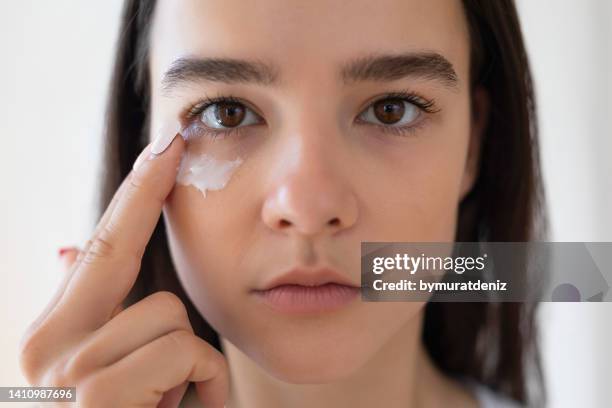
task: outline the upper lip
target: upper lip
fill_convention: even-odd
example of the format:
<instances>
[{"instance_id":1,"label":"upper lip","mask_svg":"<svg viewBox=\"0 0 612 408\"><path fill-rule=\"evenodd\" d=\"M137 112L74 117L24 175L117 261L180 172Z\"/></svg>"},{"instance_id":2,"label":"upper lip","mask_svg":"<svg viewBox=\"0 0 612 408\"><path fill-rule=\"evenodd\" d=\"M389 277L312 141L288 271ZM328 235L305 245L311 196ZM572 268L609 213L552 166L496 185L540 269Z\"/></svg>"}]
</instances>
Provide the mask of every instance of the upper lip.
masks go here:
<instances>
[{"instance_id":1,"label":"upper lip","mask_svg":"<svg viewBox=\"0 0 612 408\"><path fill-rule=\"evenodd\" d=\"M288 285L317 286L332 283L355 287L360 287L356 285L338 271L327 267L312 269L314 268L303 268L299 267L290 270L266 283L261 290L268 290L281 285Z\"/></svg>"}]
</instances>

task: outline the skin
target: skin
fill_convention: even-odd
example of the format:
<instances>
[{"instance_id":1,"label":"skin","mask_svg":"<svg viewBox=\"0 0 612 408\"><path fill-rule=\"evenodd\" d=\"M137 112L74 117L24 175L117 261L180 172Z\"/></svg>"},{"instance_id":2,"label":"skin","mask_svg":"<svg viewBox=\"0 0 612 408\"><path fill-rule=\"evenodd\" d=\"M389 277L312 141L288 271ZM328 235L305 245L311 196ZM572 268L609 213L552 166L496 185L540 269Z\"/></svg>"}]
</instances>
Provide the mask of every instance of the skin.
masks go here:
<instances>
[{"instance_id":1,"label":"skin","mask_svg":"<svg viewBox=\"0 0 612 408\"><path fill-rule=\"evenodd\" d=\"M476 136L470 114L468 33L460 2L388 0L380 2L356 1L349 8L342 2L244 1L159 1L151 36L151 63L153 119L176 116L204 95L233 95L244 100L266 120L264 125L245 127L244 135L211 142L194 142L192 149L234 158L230 153L240 144L243 163L224 190L202 196L194 187L176 186L165 208L171 251L180 279L198 310L220 334L236 387L231 400L235 407L373 406L372 400L384 406L406 406L415 399L417 387L427 390L440 379L416 380L414 370L428 364L418 343L423 304L413 303L356 303L339 312L298 318L276 314L254 300L249 290L298 265L326 265L337 269L354 282L360 282L360 241L453 241L458 203L474 181L474 168L468 158L471 136ZM434 81L412 78L383 83L370 81L343 86L335 74L341 62L372 52L408 52L434 49L451 61L458 76L457 89L451 90ZM198 79L167 97L160 86L164 73L179 55L227 57L270 61L277 66L283 83L277 87L254 84L228 84ZM371 98L389 91L407 89L436 100L439 112L430 116L414 134L400 137L353 123L356 117ZM414 386L393 392L392 377L398 376ZM325 223L336 216L341 224L331 227ZM375 379L380 388L362 387ZM443 388L456 397L452 384Z\"/></svg>"},{"instance_id":2,"label":"skin","mask_svg":"<svg viewBox=\"0 0 612 408\"><path fill-rule=\"evenodd\" d=\"M395 0L338 2L259 0L255 2L236 1L159 0L149 38L153 130L172 119L186 125L185 112L205 95L234 95L258 113L264 122L212 142L205 136L184 141L178 136L164 153L142 163L123 183L89 243L74 261L66 262L67 278L41 316L31 325L22 342L21 363L30 383L77 385L84 406L110 405L175 406L185 392L187 381L195 381L197 394L186 399L230 408L291 407L398 407L476 406L475 400L462 386L446 377L430 362L420 340L424 304L413 302L355 302L337 311L303 316L284 315L267 308L249 292L296 266L332 267L356 284L360 281L360 241L453 241L458 205L475 181L480 137L486 119L487 101L484 91L469 92L469 35L460 1ZM168 239L178 276L195 306L220 335L224 356L194 335L181 302L169 292L159 292L124 310L118 307L136 278L141 255L162 209L168 232ZM435 51L451 62L459 80L454 88L424 77L342 84L337 78L338 67L345 61L371 53L419 52ZM184 55L266 60L277 66L282 80L279 86L198 80L165 93L161 81L176 58ZM354 120L379 96L404 89L435 101L436 113L420 112L411 132L401 136ZM229 159L239 156L244 160L224 189L203 195L193 187L174 184L178 164L186 149Z\"/></svg>"}]
</instances>

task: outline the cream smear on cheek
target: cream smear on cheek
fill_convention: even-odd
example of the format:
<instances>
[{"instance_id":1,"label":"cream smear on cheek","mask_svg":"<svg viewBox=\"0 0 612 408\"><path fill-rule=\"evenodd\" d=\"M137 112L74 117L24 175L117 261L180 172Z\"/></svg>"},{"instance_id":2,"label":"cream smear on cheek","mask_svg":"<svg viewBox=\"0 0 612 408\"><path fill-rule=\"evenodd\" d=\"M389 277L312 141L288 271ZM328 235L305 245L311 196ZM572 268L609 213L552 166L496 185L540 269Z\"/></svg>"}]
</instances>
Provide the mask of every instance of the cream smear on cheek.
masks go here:
<instances>
[{"instance_id":1,"label":"cream smear on cheek","mask_svg":"<svg viewBox=\"0 0 612 408\"><path fill-rule=\"evenodd\" d=\"M165 122L157 128L157 136L156 140L162 140L165 146L169 145L173 137L178 133L185 141L187 145L179 166L176 178L176 183L188 186L192 186L196 188L206 197L206 191L211 190L221 190L226 186L235 170L244 162L240 157L230 160L217 158L212 152L193 152L200 149L194 149L189 147L190 140L188 131L181 127L178 121L170 120Z\"/></svg>"},{"instance_id":2,"label":"cream smear on cheek","mask_svg":"<svg viewBox=\"0 0 612 408\"><path fill-rule=\"evenodd\" d=\"M205 197L208 190L221 190L226 186L235 170L239 167L243 160L239 157L233 160L220 159L209 153L198 153L190 150L188 146L181 160L176 179L177 184L196 187ZM175 135L178 133L189 144L189 136L185 129L181 129L180 123L173 121L168 121L159 127L158 134L163 135Z\"/></svg>"},{"instance_id":3,"label":"cream smear on cheek","mask_svg":"<svg viewBox=\"0 0 612 408\"><path fill-rule=\"evenodd\" d=\"M240 157L233 160L219 160L208 154L197 154L187 151L183 156L176 179L177 183L189 186L190 185L201 191L205 198L207 190L220 190L224 188L230 179L233 173L243 161Z\"/></svg>"}]
</instances>

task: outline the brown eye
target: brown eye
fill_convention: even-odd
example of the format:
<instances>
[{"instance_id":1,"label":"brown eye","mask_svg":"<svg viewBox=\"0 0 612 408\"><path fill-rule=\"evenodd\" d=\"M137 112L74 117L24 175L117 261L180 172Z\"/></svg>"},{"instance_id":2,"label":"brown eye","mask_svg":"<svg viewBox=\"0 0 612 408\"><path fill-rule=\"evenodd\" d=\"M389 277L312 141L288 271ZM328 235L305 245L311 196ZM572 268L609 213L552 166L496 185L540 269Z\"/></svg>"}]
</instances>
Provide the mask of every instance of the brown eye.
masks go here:
<instances>
[{"instance_id":1,"label":"brown eye","mask_svg":"<svg viewBox=\"0 0 612 408\"><path fill-rule=\"evenodd\" d=\"M413 103L401 98L390 97L375 102L360 114L360 118L364 121L383 126L388 124L388 127L397 127L411 124L420 116L420 109Z\"/></svg>"},{"instance_id":2,"label":"brown eye","mask_svg":"<svg viewBox=\"0 0 612 408\"><path fill-rule=\"evenodd\" d=\"M245 116L245 111L244 106L238 103L233 102L225 103L227 102L217 103L214 113L216 121L221 125L225 127L235 127L241 123Z\"/></svg>"},{"instance_id":3,"label":"brown eye","mask_svg":"<svg viewBox=\"0 0 612 408\"><path fill-rule=\"evenodd\" d=\"M373 106L375 117L381 122L385 124L393 124L401 120L405 112L405 103L403 100L396 98L392 99L387 99L376 102Z\"/></svg>"},{"instance_id":4,"label":"brown eye","mask_svg":"<svg viewBox=\"0 0 612 408\"><path fill-rule=\"evenodd\" d=\"M253 112L241 103L232 101L220 101L211 104L203 110L200 116L200 121L208 127L216 129L234 128L243 125L248 125L255 124L260 122L258 115Z\"/></svg>"}]
</instances>

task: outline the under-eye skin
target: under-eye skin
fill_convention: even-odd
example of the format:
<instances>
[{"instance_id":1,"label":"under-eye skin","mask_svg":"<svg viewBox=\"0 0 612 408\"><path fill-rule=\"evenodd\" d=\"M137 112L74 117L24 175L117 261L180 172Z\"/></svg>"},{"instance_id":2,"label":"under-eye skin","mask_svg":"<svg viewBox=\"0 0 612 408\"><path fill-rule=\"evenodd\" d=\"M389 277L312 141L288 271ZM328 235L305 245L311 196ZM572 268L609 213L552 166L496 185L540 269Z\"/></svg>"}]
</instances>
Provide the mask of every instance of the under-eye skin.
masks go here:
<instances>
[{"instance_id":1,"label":"under-eye skin","mask_svg":"<svg viewBox=\"0 0 612 408\"><path fill-rule=\"evenodd\" d=\"M242 100L233 96L218 96L211 98L207 97L189 108L184 116L187 122L186 128L187 138L204 136L214 139L238 135L250 126L265 124L265 120ZM410 92L392 92L377 98L366 107L356 118L356 123L374 127L384 132L390 132L397 135L404 135L408 133L413 133L422 125L426 115L439 112L434 101Z\"/></svg>"}]
</instances>

